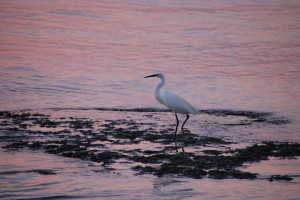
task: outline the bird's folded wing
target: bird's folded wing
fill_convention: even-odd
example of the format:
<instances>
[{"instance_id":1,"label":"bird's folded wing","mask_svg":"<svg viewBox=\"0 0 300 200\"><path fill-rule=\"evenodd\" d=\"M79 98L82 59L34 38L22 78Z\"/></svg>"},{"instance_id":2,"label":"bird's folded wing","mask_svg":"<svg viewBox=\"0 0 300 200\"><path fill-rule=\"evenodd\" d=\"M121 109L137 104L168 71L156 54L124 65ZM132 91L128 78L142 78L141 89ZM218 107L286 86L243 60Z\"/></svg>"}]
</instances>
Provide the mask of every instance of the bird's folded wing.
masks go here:
<instances>
[{"instance_id":1,"label":"bird's folded wing","mask_svg":"<svg viewBox=\"0 0 300 200\"><path fill-rule=\"evenodd\" d=\"M177 113L186 114L197 114L197 110L194 107L181 97L167 90L165 91L163 91L161 95L162 99L163 100L165 105L172 110Z\"/></svg>"}]
</instances>

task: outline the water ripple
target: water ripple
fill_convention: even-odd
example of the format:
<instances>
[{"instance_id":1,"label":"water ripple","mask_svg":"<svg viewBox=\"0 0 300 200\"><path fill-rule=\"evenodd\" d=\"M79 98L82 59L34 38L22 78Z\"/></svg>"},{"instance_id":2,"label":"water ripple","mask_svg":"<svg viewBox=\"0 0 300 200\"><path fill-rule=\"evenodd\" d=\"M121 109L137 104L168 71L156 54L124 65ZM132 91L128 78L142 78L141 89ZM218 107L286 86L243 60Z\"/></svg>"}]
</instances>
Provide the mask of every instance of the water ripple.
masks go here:
<instances>
[{"instance_id":1,"label":"water ripple","mask_svg":"<svg viewBox=\"0 0 300 200\"><path fill-rule=\"evenodd\" d=\"M99 15L88 13L71 11L70 12L64 11L51 11L47 13L58 15L61 15L69 17L75 16L80 17L84 17L96 19L108 19L108 17L107 16Z\"/></svg>"}]
</instances>

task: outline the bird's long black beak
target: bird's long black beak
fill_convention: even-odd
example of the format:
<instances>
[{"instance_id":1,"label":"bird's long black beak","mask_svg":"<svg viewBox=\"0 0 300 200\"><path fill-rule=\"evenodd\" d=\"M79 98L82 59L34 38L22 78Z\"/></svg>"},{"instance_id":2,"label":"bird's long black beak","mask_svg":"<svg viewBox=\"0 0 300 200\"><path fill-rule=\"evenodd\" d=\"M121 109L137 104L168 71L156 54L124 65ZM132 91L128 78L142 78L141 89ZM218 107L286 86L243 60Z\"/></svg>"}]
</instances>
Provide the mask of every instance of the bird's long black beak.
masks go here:
<instances>
[{"instance_id":1,"label":"bird's long black beak","mask_svg":"<svg viewBox=\"0 0 300 200\"><path fill-rule=\"evenodd\" d=\"M159 75L157 74L153 74L153 75L146 76L143 78L155 77Z\"/></svg>"}]
</instances>

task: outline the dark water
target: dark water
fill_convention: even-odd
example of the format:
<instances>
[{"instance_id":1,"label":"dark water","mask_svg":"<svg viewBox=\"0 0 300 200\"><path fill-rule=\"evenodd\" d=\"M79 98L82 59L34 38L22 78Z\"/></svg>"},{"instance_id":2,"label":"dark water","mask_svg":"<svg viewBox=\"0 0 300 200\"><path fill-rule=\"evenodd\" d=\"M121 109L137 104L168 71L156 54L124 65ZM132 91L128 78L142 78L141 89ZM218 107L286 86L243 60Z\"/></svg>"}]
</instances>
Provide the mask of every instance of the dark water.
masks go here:
<instances>
[{"instance_id":1,"label":"dark water","mask_svg":"<svg viewBox=\"0 0 300 200\"><path fill-rule=\"evenodd\" d=\"M205 122L206 114L197 116L189 122L191 131L203 134L224 135L242 143L274 138L280 141L299 141L300 107L300 11L300 4L298 0L276 1L193 1L165 0L85 1L81 0L71 1L30 0L0 1L0 110L16 110L23 109L44 110L50 108L88 108L93 113L99 107L102 113L106 108L125 109L125 112L108 112L107 118L118 116L125 117L137 108L160 107L154 98L154 89L159 80L144 79L143 76L158 72L165 73L167 80L167 88L183 96L198 109L224 109L233 112L243 110L272 113L275 118L282 117L292 122L280 126L272 124L247 128L234 127L229 130L220 128L220 124L236 122L236 118L226 118L225 122L218 118L212 123ZM0 185L2 198L32 198L36 197L75 198L98 198L102 197L140 199L172 199L195 198L216 199L267 198L298 199L299 178L292 183L270 183L265 181L215 180L197 180L170 178L138 177L125 167L121 174L97 174L83 162L62 159L36 152L6 152L0 151L1 172L12 171L20 171L20 173L1 175L5 183ZM44 175L29 170L46 169L48 165L55 169L56 175ZM167 120L159 123L175 123L171 113ZM71 114L82 115L84 111L77 111ZM164 118L157 115L158 121ZM49 111L53 116L56 112ZM284 166L280 163L274 166Z\"/></svg>"}]
</instances>

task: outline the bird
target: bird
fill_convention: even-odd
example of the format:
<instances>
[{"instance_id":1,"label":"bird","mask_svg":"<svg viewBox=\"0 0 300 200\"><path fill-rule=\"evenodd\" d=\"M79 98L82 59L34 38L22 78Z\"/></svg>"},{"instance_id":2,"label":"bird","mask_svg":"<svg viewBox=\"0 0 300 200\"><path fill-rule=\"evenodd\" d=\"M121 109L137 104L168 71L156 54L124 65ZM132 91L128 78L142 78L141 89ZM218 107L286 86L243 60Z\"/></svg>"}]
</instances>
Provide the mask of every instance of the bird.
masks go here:
<instances>
[{"instance_id":1,"label":"bird","mask_svg":"<svg viewBox=\"0 0 300 200\"><path fill-rule=\"evenodd\" d=\"M175 139L175 146L177 146L176 140L177 136L177 132L179 124L177 113L186 115L186 118L181 127L181 134L183 134L183 129L190 116L190 114L197 114L198 112L193 106L184 99L176 94L170 91L166 90L161 91L161 89L165 84L165 77L163 73L158 73L143 77L146 78L155 77L160 78L160 82L157 86L155 92L155 97L157 101L171 110L175 113L176 120ZM183 147L182 150L184 151Z\"/></svg>"}]
</instances>

